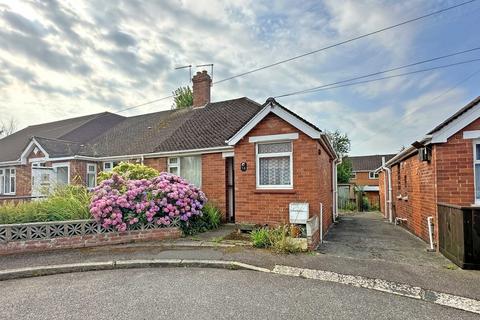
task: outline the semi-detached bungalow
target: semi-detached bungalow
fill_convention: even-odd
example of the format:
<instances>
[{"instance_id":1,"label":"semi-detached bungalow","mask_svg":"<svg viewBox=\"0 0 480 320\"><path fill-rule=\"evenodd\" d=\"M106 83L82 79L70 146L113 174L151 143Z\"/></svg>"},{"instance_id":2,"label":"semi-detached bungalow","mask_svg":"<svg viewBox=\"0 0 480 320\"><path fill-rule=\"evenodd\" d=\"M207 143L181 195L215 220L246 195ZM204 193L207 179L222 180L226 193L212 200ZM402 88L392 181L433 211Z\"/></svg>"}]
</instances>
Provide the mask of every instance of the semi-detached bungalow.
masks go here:
<instances>
[{"instance_id":1,"label":"semi-detached bungalow","mask_svg":"<svg viewBox=\"0 0 480 320\"><path fill-rule=\"evenodd\" d=\"M413 233L429 243L432 250L437 249L462 267L480 267L480 196L480 98L479 96L431 131L423 138L402 151L389 160L380 168L380 180L381 210L390 221L403 225Z\"/></svg>"},{"instance_id":2,"label":"semi-detached bungalow","mask_svg":"<svg viewBox=\"0 0 480 320\"><path fill-rule=\"evenodd\" d=\"M271 97L261 105L245 97L226 101L210 102L211 78L205 70L193 76L193 107L179 110L170 110L130 117L126 117L108 112L28 127L0 140L0 201L7 199L17 200L41 196L48 189L57 184L81 183L92 189L95 185L98 172L111 170L119 161L129 161L141 163L159 170L178 174L204 190L210 200L220 208L226 221L253 224L280 224L290 222L290 208L297 209L299 203L308 204L305 220L316 218L322 222L323 230L327 230L333 220L336 206L334 196L337 157L325 133L318 128L281 105Z\"/></svg>"}]
</instances>

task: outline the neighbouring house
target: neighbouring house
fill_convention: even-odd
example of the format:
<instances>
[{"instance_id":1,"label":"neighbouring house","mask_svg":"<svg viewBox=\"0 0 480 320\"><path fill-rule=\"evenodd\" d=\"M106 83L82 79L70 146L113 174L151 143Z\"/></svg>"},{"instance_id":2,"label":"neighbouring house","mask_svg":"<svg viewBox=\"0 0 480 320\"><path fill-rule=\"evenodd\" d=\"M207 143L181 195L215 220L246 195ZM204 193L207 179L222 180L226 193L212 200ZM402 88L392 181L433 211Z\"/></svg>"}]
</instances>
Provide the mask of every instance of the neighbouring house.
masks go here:
<instances>
[{"instance_id":1,"label":"neighbouring house","mask_svg":"<svg viewBox=\"0 0 480 320\"><path fill-rule=\"evenodd\" d=\"M185 109L170 110L130 117L126 117L108 112L32 126L28 127L0 140L0 199L19 200L42 196L55 185L74 183L83 184L90 188L95 187L97 173L110 170L121 160L142 163L161 171L167 171L181 176L204 190L210 201L220 208L226 221L253 224L275 224L288 223L291 215L290 205L297 203L309 204L305 219L319 216L322 210L323 230L327 230L336 214L335 183L337 157L325 133L315 126L270 98L263 104L259 104L245 97L226 101L210 102L212 78L204 71L193 76L193 107Z\"/></svg>"},{"instance_id":2,"label":"neighbouring house","mask_svg":"<svg viewBox=\"0 0 480 320\"><path fill-rule=\"evenodd\" d=\"M433 129L423 138L397 154L380 168L380 176L381 210L389 220L402 225L420 238L430 243L432 249L436 247L449 258L457 254L468 258L468 252L459 252L471 248L471 257L475 256L480 267L480 215L478 211L480 204L480 97L478 97Z\"/></svg>"},{"instance_id":3,"label":"neighbouring house","mask_svg":"<svg viewBox=\"0 0 480 320\"><path fill-rule=\"evenodd\" d=\"M349 182L350 188L354 188L358 192L362 192L368 199L370 206L374 208L379 208L380 201L378 172L375 170L382 165L383 161L387 161L392 158L395 154L386 154L384 155L349 156L345 158L346 161L350 161L352 165L352 174ZM353 190L349 190L349 194L353 194Z\"/></svg>"}]
</instances>

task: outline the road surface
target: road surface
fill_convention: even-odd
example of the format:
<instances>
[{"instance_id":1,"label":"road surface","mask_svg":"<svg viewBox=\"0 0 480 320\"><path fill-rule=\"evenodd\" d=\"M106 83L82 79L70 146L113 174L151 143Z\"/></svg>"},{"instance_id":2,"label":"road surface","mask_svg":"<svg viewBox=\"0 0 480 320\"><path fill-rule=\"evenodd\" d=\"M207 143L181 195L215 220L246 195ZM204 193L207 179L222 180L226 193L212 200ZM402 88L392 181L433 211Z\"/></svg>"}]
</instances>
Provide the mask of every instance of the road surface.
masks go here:
<instances>
[{"instance_id":1,"label":"road surface","mask_svg":"<svg viewBox=\"0 0 480 320\"><path fill-rule=\"evenodd\" d=\"M249 271L186 268L159 268L157 269L136 269L75 273L6 281L0 282L0 319L202 319L382 319L478 319L478 315L425 302L384 293L332 283Z\"/></svg>"}]
</instances>

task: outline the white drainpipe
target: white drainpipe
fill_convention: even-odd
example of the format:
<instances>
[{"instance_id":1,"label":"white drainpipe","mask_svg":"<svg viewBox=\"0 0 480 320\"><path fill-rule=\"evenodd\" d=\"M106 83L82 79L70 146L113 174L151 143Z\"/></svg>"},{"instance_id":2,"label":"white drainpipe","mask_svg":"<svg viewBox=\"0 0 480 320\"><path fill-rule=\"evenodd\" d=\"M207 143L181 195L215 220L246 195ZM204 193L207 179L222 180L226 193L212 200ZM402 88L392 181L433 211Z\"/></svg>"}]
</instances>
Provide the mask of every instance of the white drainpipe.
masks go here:
<instances>
[{"instance_id":1,"label":"white drainpipe","mask_svg":"<svg viewBox=\"0 0 480 320\"><path fill-rule=\"evenodd\" d=\"M392 186L391 173L391 169L385 166L383 168L387 174L387 178L388 182L387 181L388 187L388 201L387 198L387 191L385 195L386 200L386 204L388 204L388 214L389 222L391 223L393 222L392 203Z\"/></svg>"},{"instance_id":2,"label":"white drainpipe","mask_svg":"<svg viewBox=\"0 0 480 320\"><path fill-rule=\"evenodd\" d=\"M430 247L428 251L435 251L433 240L433 217L431 216L430 215L427 219L428 228L429 236Z\"/></svg>"},{"instance_id":3,"label":"white drainpipe","mask_svg":"<svg viewBox=\"0 0 480 320\"><path fill-rule=\"evenodd\" d=\"M335 222L338 216L338 205L337 178L337 167L341 162L342 161L338 161L338 163L335 159L332 163L332 183L333 195L332 202L333 218L334 222Z\"/></svg>"}]
</instances>

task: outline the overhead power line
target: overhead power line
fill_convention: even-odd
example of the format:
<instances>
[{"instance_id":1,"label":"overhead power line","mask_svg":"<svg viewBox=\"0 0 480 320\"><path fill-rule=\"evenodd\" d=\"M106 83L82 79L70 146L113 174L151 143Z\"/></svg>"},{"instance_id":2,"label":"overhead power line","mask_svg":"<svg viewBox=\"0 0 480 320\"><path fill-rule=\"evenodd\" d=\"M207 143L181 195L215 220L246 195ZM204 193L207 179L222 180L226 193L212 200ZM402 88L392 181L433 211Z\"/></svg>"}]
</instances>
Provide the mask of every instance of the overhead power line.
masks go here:
<instances>
[{"instance_id":1,"label":"overhead power line","mask_svg":"<svg viewBox=\"0 0 480 320\"><path fill-rule=\"evenodd\" d=\"M120 110L114 112L119 113L124 112L129 110L147 105L157 102L161 101L174 97L174 95L171 95L164 97L149 101L136 105L131 106Z\"/></svg>"},{"instance_id":2,"label":"overhead power line","mask_svg":"<svg viewBox=\"0 0 480 320\"><path fill-rule=\"evenodd\" d=\"M239 74L225 78L221 80L214 82L214 84L218 84L227 81L269 68L298 59L320 52L352 42L389 30L417 21L454 9L477 1L478 0L471 0L438 10L424 15L401 22L390 26L379 29L375 31L351 38L334 44L323 47L319 49L308 52L286 59L278 61L274 63L253 69Z\"/></svg>"},{"instance_id":3,"label":"overhead power line","mask_svg":"<svg viewBox=\"0 0 480 320\"><path fill-rule=\"evenodd\" d=\"M417 70L399 74L377 78L360 81L350 82L361 77L358 77L341 81L347 83L336 85L338 82L333 83L324 85L320 88L314 89L308 89L297 92L294 92L275 96L275 98L278 98L290 96L302 94L312 93L316 92L344 87L373 82L394 78L401 77L413 74L421 73L429 71L451 67L480 61L480 58L472 59L433 67Z\"/></svg>"}]
</instances>

